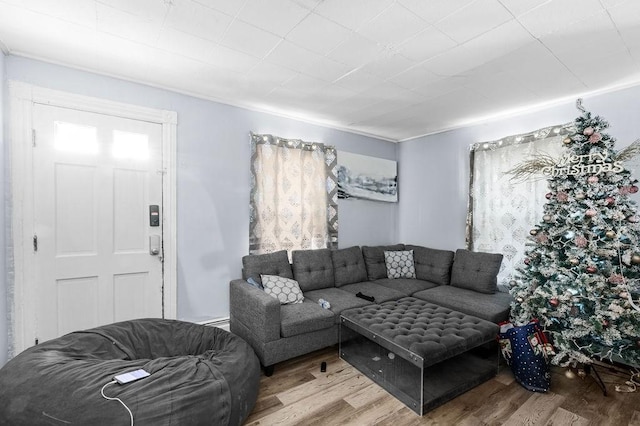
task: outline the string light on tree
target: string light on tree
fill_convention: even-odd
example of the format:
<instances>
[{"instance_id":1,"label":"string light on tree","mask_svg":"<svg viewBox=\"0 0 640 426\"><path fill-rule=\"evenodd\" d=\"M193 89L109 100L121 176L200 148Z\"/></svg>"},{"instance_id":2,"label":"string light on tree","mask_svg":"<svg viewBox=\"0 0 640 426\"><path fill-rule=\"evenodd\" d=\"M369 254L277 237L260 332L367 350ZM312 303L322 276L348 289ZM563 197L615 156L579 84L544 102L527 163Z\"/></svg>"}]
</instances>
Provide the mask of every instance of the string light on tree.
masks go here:
<instances>
[{"instance_id":1,"label":"string light on tree","mask_svg":"<svg viewBox=\"0 0 640 426\"><path fill-rule=\"evenodd\" d=\"M538 318L552 339L556 352L552 359L553 364L565 365L581 363L589 364L595 359L613 359L632 365L640 365L640 220L635 202L628 196L638 192L637 181L624 166L624 162L640 154L640 139L618 153L614 148L615 139L606 133L609 124L599 116L593 116L579 106L582 113L575 121L575 133L562 140L566 153L559 161L546 158L523 163L511 171L518 180L542 172L548 179L549 189L541 220L530 232L530 241L523 266L519 270L510 291L514 298L511 313L515 325L525 325L533 318Z\"/></svg>"}]
</instances>

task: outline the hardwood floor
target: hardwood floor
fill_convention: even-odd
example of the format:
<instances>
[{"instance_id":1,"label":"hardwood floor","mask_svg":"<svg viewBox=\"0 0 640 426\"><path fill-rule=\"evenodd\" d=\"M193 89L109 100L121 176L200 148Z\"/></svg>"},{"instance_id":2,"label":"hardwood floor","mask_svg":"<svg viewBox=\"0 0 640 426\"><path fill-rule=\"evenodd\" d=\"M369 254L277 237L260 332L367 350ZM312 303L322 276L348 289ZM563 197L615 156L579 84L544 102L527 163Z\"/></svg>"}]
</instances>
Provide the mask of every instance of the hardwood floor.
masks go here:
<instances>
[{"instance_id":1,"label":"hardwood floor","mask_svg":"<svg viewBox=\"0 0 640 426\"><path fill-rule=\"evenodd\" d=\"M336 346L278 364L272 377L261 376L258 400L245 425L386 425L393 426L416 425L566 425L578 426L589 425L640 425L640 388L634 393L615 392L614 385L623 385L629 376L613 369L599 368L599 372L607 388L608 396L604 396L593 377L567 377L567 369L553 366L551 388L548 393L534 393L526 390L515 381L508 367L504 366L496 377L420 417L339 357ZM327 372L320 373L321 361L327 362Z\"/></svg>"}]
</instances>

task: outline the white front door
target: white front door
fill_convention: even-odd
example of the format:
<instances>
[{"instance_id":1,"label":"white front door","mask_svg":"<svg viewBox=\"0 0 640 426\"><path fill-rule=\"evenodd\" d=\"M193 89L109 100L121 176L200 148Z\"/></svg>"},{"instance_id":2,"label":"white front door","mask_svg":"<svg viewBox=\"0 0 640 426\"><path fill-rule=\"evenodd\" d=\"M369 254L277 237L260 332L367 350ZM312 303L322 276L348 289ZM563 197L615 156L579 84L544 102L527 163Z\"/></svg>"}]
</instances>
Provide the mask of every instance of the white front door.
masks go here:
<instances>
[{"instance_id":1,"label":"white front door","mask_svg":"<svg viewBox=\"0 0 640 426\"><path fill-rule=\"evenodd\" d=\"M163 185L162 128L160 124L35 103L33 110L34 143L32 149L33 171L33 263L34 300L25 300L25 308L33 310L35 340L44 341L69 332L134 318L163 316L163 278L162 249L163 227L162 191Z\"/></svg>"}]
</instances>

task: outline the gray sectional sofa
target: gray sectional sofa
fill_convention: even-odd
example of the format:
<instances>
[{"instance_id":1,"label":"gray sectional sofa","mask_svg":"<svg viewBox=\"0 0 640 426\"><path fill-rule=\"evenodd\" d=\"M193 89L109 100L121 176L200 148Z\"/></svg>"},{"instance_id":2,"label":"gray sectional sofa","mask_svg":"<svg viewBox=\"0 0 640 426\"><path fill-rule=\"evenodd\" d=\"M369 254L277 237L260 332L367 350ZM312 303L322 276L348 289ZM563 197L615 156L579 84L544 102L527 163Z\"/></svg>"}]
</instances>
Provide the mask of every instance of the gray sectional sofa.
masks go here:
<instances>
[{"instance_id":1,"label":"gray sectional sofa","mask_svg":"<svg viewBox=\"0 0 640 426\"><path fill-rule=\"evenodd\" d=\"M338 343L340 314L343 310L412 296L454 310L497 323L508 319L511 298L508 293L498 291L496 281L502 258L501 254L472 252L460 249L455 252L414 245L397 244L386 246L357 246L335 250L326 249L293 251L291 264L285 251L243 257L243 278L230 281L230 329L249 343L255 350L267 374L271 374L276 363ZM260 288L262 275L273 275L297 280L304 297L303 303L283 304ZM388 278L384 251L406 251L412 250L416 278ZM324 309L319 303L320 298L329 301L330 309ZM376 299L372 301L357 297L358 293Z\"/></svg>"}]
</instances>

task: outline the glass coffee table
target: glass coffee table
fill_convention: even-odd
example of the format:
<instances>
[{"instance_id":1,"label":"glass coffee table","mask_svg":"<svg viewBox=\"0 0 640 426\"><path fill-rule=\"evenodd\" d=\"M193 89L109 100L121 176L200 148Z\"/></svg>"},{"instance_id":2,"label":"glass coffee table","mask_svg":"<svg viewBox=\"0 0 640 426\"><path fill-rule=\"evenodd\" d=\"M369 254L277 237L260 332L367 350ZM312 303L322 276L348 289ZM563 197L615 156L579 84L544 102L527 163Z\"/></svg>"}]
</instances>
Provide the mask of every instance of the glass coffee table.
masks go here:
<instances>
[{"instance_id":1,"label":"glass coffee table","mask_svg":"<svg viewBox=\"0 0 640 426\"><path fill-rule=\"evenodd\" d=\"M342 313L340 323L340 357L385 389L419 415L421 415L495 376L498 371L499 351L496 339L498 328L496 324L417 299L409 297L399 300L347 310Z\"/></svg>"}]
</instances>

